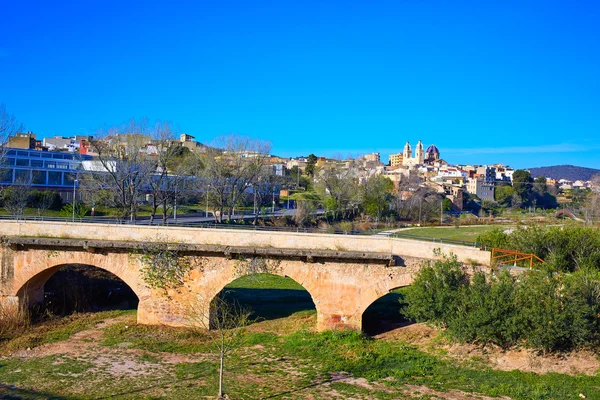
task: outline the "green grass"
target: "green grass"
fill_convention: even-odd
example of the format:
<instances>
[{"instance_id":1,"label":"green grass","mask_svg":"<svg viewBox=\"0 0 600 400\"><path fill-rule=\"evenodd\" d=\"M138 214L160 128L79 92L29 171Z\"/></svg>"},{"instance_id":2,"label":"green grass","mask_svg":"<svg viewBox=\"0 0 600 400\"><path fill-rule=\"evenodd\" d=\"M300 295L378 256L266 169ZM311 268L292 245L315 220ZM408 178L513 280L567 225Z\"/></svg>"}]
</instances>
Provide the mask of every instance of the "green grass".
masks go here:
<instances>
[{"instance_id":1,"label":"green grass","mask_svg":"<svg viewBox=\"0 0 600 400\"><path fill-rule=\"evenodd\" d=\"M268 289L291 290L305 290L302 286L289 277L283 277L275 275L258 273L260 274L252 274L241 277L232 282L225 287L228 289Z\"/></svg>"},{"instance_id":2,"label":"green grass","mask_svg":"<svg viewBox=\"0 0 600 400\"><path fill-rule=\"evenodd\" d=\"M260 398L319 399L333 398L332 389L339 398L369 398L386 399L409 398L440 398L418 393L406 394L406 385L421 385L440 392L457 390L476 395L507 396L515 400L578 399L581 392L589 399L600 399L600 376L574 376L551 373L542 375L528 372L491 370L483 362L467 361L462 363L446 356L443 351L426 352L409 343L396 340L372 339L354 331L314 332L316 317L314 310L297 312L285 318L264 321L247 327L240 347L227 358L225 366L225 391L233 398L256 399ZM212 337L197 330L135 324L135 313L130 311L79 315L45 324L43 329L35 328L27 335L30 339L15 338L18 348L67 339L76 332L93 327L103 318L125 316L122 321L104 328L99 354L110 356L120 355L120 360L134 360L142 365L158 367L156 372L134 376L121 376L116 378L105 368L94 363L98 355L32 357L28 358L0 357L0 398L49 399L125 398L130 399L193 399L215 396L217 389L218 361ZM301 291L302 287L291 279L265 274L256 274L235 280L228 288L246 301L252 302L265 310L286 308L290 302L289 294ZM375 315L389 308L399 309L398 299L403 294L400 288L372 306ZM332 374L338 374L342 371L367 380L372 388L348 383L331 381ZM181 362L165 361L164 353L179 355ZM270 297L271 291L279 291L280 298Z\"/></svg>"},{"instance_id":3,"label":"green grass","mask_svg":"<svg viewBox=\"0 0 600 400\"><path fill-rule=\"evenodd\" d=\"M62 217L64 216L61 210L45 210L42 214L42 216L53 217ZM23 212L25 216L38 216L39 214L38 209L36 208L31 208L27 207L29 208L25 208ZM0 215L10 215L10 213L3 208L0 208Z\"/></svg>"},{"instance_id":4,"label":"green grass","mask_svg":"<svg viewBox=\"0 0 600 400\"><path fill-rule=\"evenodd\" d=\"M315 306L309 293L299 284L290 278L261 273L248 275L237 279L225 287L221 294L225 299L238 302L242 307L252 310L251 319L257 321L268 320L286 317L298 312L304 311L315 310Z\"/></svg>"},{"instance_id":5,"label":"green grass","mask_svg":"<svg viewBox=\"0 0 600 400\"><path fill-rule=\"evenodd\" d=\"M473 368L426 353L407 343L370 339L358 333L349 331L316 333L302 330L283 337L266 332L247 332L243 347L226 361L226 390L234 398L253 398L272 396L282 393L281 382L291 393L289 399L312 395L318 398L328 398L318 387L327 382L332 373L344 371L378 385L383 385L387 388L378 392L377 398L397 398L404 385L422 385L444 393L451 389L491 396L507 396L515 400L574 399L581 393L590 398L600 398L600 378L593 376L572 376L557 374L541 375L516 371L499 371L483 368ZM48 357L22 362L13 360L0 362L0 375L5 383L22 385L36 384L44 391L69 394L76 376L80 381L95 380L81 384L85 387L101 387L100 394L114 389L114 393L126 392L130 380L122 380L119 385L103 374L89 372L89 362L63 358L57 367L55 358ZM181 394L186 398L214 394L216 389L217 360L210 359L199 362L185 362L174 365L174 378L156 377L157 382L166 382L159 387L169 394L164 398L175 398ZM187 330L131 326L130 330L136 334L119 335L119 342L129 342L137 336L145 336L144 341L136 343L136 347L150 352L173 351L166 343L186 341ZM370 393L365 389L344 383L336 383L335 388L346 395ZM126 398L147 398L157 393L151 387L139 393L129 393ZM257 345L265 346L268 352L265 357L250 349ZM188 348L189 353L210 352L209 342L206 348ZM144 361L156 363L160 355L141 356ZM133 387L150 386L147 377L143 377ZM298 380L286 379L289 370L295 370Z\"/></svg>"},{"instance_id":6,"label":"green grass","mask_svg":"<svg viewBox=\"0 0 600 400\"><path fill-rule=\"evenodd\" d=\"M416 236L421 238L442 239L452 240L456 241L475 242L478 235L496 229L507 229L514 228L514 226L500 225L486 225L482 226L463 226L457 227L453 226L445 227L427 227L406 229L393 235L394 237L405 238L411 238L411 236Z\"/></svg>"},{"instance_id":7,"label":"green grass","mask_svg":"<svg viewBox=\"0 0 600 400\"><path fill-rule=\"evenodd\" d=\"M125 342L131 347L145 350L156 353L166 352L176 354L188 354L205 352L210 350L210 343L207 342L208 337L198 330L166 327L162 327L158 330L153 326L135 324L133 320L118 323L108 327L104 330L104 336L103 345L113 347Z\"/></svg>"},{"instance_id":8,"label":"green grass","mask_svg":"<svg viewBox=\"0 0 600 400\"><path fill-rule=\"evenodd\" d=\"M493 396L508 396L514 399L560 399L577 398L580 392L589 398L600 398L600 378L596 376L574 376L552 373L542 375L517 371L500 371L489 369L472 369L425 353L406 343L380 340L373 340L355 332L328 332L317 334L304 331L295 333L286 337L281 349L287 353L293 352L296 356L321 363L323 371L346 371L357 377L363 377L371 381L393 378L391 386L399 386L405 384L424 385L433 389L443 391L454 389ZM327 352L327 357L322 357L323 352Z\"/></svg>"}]
</instances>

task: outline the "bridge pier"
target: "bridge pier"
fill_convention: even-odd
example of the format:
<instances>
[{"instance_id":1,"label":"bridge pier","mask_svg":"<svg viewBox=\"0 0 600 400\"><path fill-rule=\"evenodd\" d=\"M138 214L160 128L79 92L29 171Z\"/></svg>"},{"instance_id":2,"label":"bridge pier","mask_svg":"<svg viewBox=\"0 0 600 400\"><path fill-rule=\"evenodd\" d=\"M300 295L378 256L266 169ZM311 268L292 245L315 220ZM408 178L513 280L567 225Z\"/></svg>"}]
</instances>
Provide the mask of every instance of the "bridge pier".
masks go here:
<instances>
[{"instance_id":1,"label":"bridge pier","mask_svg":"<svg viewBox=\"0 0 600 400\"><path fill-rule=\"evenodd\" d=\"M360 331L362 328L362 315L338 313L325 313L317 312L317 330L321 332L329 330L335 330L348 329Z\"/></svg>"}]
</instances>

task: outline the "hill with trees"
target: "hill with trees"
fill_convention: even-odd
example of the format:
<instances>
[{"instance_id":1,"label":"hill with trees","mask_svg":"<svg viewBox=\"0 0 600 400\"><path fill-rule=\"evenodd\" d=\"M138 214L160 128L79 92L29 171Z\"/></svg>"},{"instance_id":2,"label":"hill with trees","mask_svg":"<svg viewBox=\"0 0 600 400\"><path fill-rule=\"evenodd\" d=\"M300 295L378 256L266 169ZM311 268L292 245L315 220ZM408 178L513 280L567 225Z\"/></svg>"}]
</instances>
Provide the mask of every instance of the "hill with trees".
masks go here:
<instances>
[{"instance_id":1,"label":"hill with trees","mask_svg":"<svg viewBox=\"0 0 600 400\"><path fill-rule=\"evenodd\" d=\"M543 167L529 168L532 177L546 176L546 178L557 179L565 179L573 181L580 180L589 181L593 175L600 174L600 170L591 168L582 167L571 165L558 165L554 166L547 166Z\"/></svg>"}]
</instances>

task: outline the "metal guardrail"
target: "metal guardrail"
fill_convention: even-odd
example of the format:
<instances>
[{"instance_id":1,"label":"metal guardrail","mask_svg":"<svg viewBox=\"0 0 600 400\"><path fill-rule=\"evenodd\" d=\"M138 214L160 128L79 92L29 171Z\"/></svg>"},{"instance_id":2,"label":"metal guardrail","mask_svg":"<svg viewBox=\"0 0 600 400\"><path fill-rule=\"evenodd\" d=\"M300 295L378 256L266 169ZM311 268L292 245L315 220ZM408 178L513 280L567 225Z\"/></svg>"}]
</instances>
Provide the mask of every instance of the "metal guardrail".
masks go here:
<instances>
[{"instance_id":1,"label":"metal guardrail","mask_svg":"<svg viewBox=\"0 0 600 400\"><path fill-rule=\"evenodd\" d=\"M112 217L86 217L82 218L62 217L32 216L24 216L20 217L12 216L0 216L0 220L33 221L61 222L66 223L74 222L77 223L88 223L112 225L133 225L159 227L183 227L198 228L221 229L232 229L252 231L270 231L275 232L308 233L332 234L343 235L362 235L360 236L374 235L381 230L353 231L347 231L316 228L284 227L248 225L208 222L204 221L192 222L182 222L170 220L165 223L160 219L155 220L151 225L149 219L139 219L134 221L119 219Z\"/></svg>"},{"instance_id":2,"label":"metal guardrail","mask_svg":"<svg viewBox=\"0 0 600 400\"><path fill-rule=\"evenodd\" d=\"M396 238L404 238L416 240L425 241L436 243L447 244L452 244L473 247L481 247L478 242L471 242L455 240L450 239L436 238L426 237L402 233L395 233L389 236Z\"/></svg>"}]
</instances>

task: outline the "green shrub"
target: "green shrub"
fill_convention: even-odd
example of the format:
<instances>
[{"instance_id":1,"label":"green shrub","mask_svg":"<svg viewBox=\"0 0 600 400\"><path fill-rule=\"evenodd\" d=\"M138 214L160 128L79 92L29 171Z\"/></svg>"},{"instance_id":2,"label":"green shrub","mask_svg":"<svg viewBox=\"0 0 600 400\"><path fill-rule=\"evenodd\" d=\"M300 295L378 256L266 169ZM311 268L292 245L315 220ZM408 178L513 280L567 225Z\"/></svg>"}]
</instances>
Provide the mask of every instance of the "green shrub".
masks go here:
<instances>
[{"instance_id":1,"label":"green shrub","mask_svg":"<svg viewBox=\"0 0 600 400\"><path fill-rule=\"evenodd\" d=\"M473 276L472 284L463 290L461 299L455 318L448 321L449 331L453 336L462 341L473 342L493 343L504 348L510 347L516 343L520 336L522 329L516 305L515 288L515 282L508 272L504 271L497 277L486 278L485 274L477 273Z\"/></svg>"},{"instance_id":2,"label":"green shrub","mask_svg":"<svg viewBox=\"0 0 600 400\"><path fill-rule=\"evenodd\" d=\"M28 201L28 206L34 208L45 210L49 209L52 210L60 210L62 206L62 201L59 194L55 191L36 191L31 191Z\"/></svg>"},{"instance_id":3,"label":"green shrub","mask_svg":"<svg viewBox=\"0 0 600 400\"><path fill-rule=\"evenodd\" d=\"M474 273L470 284L455 257L438 261L431 266L424 267L417 275L412 286L406 290L404 314L409 318L447 328L446 332L459 341L484 344L491 343L505 348L520 344L543 351L562 351L584 346L592 347L600 344L600 284L594 271L579 271L568 275L547 270L531 271L513 278L506 270L498 276L489 277L481 273Z\"/></svg>"},{"instance_id":4,"label":"green shrub","mask_svg":"<svg viewBox=\"0 0 600 400\"><path fill-rule=\"evenodd\" d=\"M459 303L465 289L469 284L468 278L462 269L454 254L441 260L437 260L432 265L423 267L415 279L412 285L407 289L405 298L402 302L407 303L402 312L406 316L420 322L427 321L443 327L447 326L449 321L453 319L459 308Z\"/></svg>"},{"instance_id":5,"label":"green shrub","mask_svg":"<svg viewBox=\"0 0 600 400\"><path fill-rule=\"evenodd\" d=\"M497 228L492 230L485 232L477 236L476 242L483 246L491 248L507 248L508 242L508 235L502 230Z\"/></svg>"},{"instance_id":6,"label":"green shrub","mask_svg":"<svg viewBox=\"0 0 600 400\"><path fill-rule=\"evenodd\" d=\"M83 218L88 214L90 210L85 204L81 203L76 203L75 206L71 203L67 203L62 207L61 211L61 215L67 217ZM73 206L75 207L75 211L73 214Z\"/></svg>"},{"instance_id":7,"label":"green shrub","mask_svg":"<svg viewBox=\"0 0 600 400\"><path fill-rule=\"evenodd\" d=\"M567 350L580 346L595 345L598 341L598 329L599 321L598 316L600 301L600 290L598 282L591 279L584 273L578 273L571 275L562 275L554 273L536 272L531 272L518 286L517 292L520 317L524 326L523 337L527 342L528 346L546 351L559 350Z\"/></svg>"}]
</instances>

